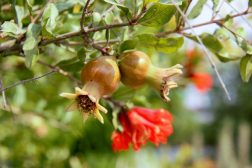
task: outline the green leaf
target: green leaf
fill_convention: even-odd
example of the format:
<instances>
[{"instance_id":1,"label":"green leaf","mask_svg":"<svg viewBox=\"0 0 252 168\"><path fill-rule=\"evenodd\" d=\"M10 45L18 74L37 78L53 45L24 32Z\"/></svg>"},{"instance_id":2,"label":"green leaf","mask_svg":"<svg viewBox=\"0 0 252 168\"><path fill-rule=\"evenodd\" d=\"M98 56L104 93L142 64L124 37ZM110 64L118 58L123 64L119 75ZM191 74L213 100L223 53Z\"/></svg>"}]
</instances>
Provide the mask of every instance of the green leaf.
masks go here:
<instances>
[{"instance_id":1,"label":"green leaf","mask_svg":"<svg viewBox=\"0 0 252 168\"><path fill-rule=\"evenodd\" d=\"M45 8L42 18L43 34L48 35L53 35L53 31L55 28L57 24L57 20L56 20L58 16L59 13L57 8L56 8L55 4L51 3Z\"/></svg>"},{"instance_id":2,"label":"green leaf","mask_svg":"<svg viewBox=\"0 0 252 168\"><path fill-rule=\"evenodd\" d=\"M242 49L237 43L237 39L233 36L233 34L226 30L227 29L221 28L219 30L218 28L214 34L214 35L221 43L223 47L223 48L219 53L218 51L218 56L220 59L224 59L224 62L229 61L235 60L239 59L245 55L245 53Z\"/></svg>"},{"instance_id":3,"label":"green leaf","mask_svg":"<svg viewBox=\"0 0 252 168\"><path fill-rule=\"evenodd\" d=\"M243 39L240 43L241 48L247 53L247 54L252 55L252 45L248 43L249 42Z\"/></svg>"},{"instance_id":4,"label":"green leaf","mask_svg":"<svg viewBox=\"0 0 252 168\"><path fill-rule=\"evenodd\" d=\"M106 29L105 33L106 43L107 41L107 44L110 39L110 29Z\"/></svg>"},{"instance_id":5,"label":"green leaf","mask_svg":"<svg viewBox=\"0 0 252 168\"><path fill-rule=\"evenodd\" d=\"M159 0L159 2L169 4L173 4L173 2L177 3L178 5L182 5L183 1L186 1L184 0Z\"/></svg>"},{"instance_id":6,"label":"green leaf","mask_svg":"<svg viewBox=\"0 0 252 168\"><path fill-rule=\"evenodd\" d=\"M203 8L207 1L208 0L198 0L198 1L192 9L188 16L188 19L193 19L199 16Z\"/></svg>"},{"instance_id":7,"label":"green leaf","mask_svg":"<svg viewBox=\"0 0 252 168\"><path fill-rule=\"evenodd\" d=\"M102 18L101 15L97 12L93 12L93 22L96 24L100 22Z\"/></svg>"},{"instance_id":8,"label":"green leaf","mask_svg":"<svg viewBox=\"0 0 252 168\"><path fill-rule=\"evenodd\" d=\"M15 37L19 37L18 36L25 33L25 30L21 29L18 25L14 23L9 21L5 21L1 26L1 31L5 34L9 36Z\"/></svg>"},{"instance_id":9,"label":"green leaf","mask_svg":"<svg viewBox=\"0 0 252 168\"><path fill-rule=\"evenodd\" d=\"M112 113L112 123L114 127L115 130L118 130L123 131L123 127L121 125L119 121L119 117L120 109L118 108L112 108L114 109Z\"/></svg>"},{"instance_id":10,"label":"green leaf","mask_svg":"<svg viewBox=\"0 0 252 168\"><path fill-rule=\"evenodd\" d=\"M124 13L124 15L128 17L129 20L132 16L132 14L130 12L129 8L128 8L125 6L121 4L115 0L103 0L106 2L110 4L115 5Z\"/></svg>"},{"instance_id":11,"label":"green leaf","mask_svg":"<svg viewBox=\"0 0 252 168\"><path fill-rule=\"evenodd\" d=\"M104 20L106 24L112 24L114 19L114 14L111 12L107 14L106 15Z\"/></svg>"},{"instance_id":12,"label":"green leaf","mask_svg":"<svg viewBox=\"0 0 252 168\"><path fill-rule=\"evenodd\" d=\"M213 11L215 12L219 4L220 0L212 0L213 4Z\"/></svg>"},{"instance_id":13,"label":"green leaf","mask_svg":"<svg viewBox=\"0 0 252 168\"><path fill-rule=\"evenodd\" d=\"M68 9L73 7L77 2L76 2L72 0L67 0L69 1L60 2L56 2L55 5L57 8L59 12L61 12Z\"/></svg>"},{"instance_id":14,"label":"green leaf","mask_svg":"<svg viewBox=\"0 0 252 168\"><path fill-rule=\"evenodd\" d=\"M34 0L26 0L27 5L28 3L29 8L33 8L32 7L34 3Z\"/></svg>"},{"instance_id":15,"label":"green leaf","mask_svg":"<svg viewBox=\"0 0 252 168\"><path fill-rule=\"evenodd\" d=\"M135 89L128 87L124 86L126 85L122 85L116 90L117 91L113 93L112 98L116 100L124 100L122 101L126 102L134 97L135 93L136 93L136 89Z\"/></svg>"},{"instance_id":16,"label":"green leaf","mask_svg":"<svg viewBox=\"0 0 252 168\"><path fill-rule=\"evenodd\" d=\"M179 48L181 48L184 42L184 38L183 37L179 37L175 38L175 37L173 38L160 38L158 42L155 47L156 47L157 51L162 52L168 54L172 53L177 52Z\"/></svg>"},{"instance_id":17,"label":"green leaf","mask_svg":"<svg viewBox=\"0 0 252 168\"><path fill-rule=\"evenodd\" d=\"M136 48L140 47L150 49L156 49L157 51L162 52L168 54L176 52L179 48L181 48L184 42L184 38L182 37L163 38L158 38L153 34L142 34L137 36L135 37L137 38L134 39L138 41L137 46ZM128 40L130 45L132 45L130 41L131 40Z\"/></svg>"},{"instance_id":18,"label":"green leaf","mask_svg":"<svg viewBox=\"0 0 252 168\"><path fill-rule=\"evenodd\" d=\"M13 98L13 104L17 106L21 106L25 103L26 99L26 90L24 86L22 85L18 85L20 86L16 86L15 90L15 94Z\"/></svg>"},{"instance_id":19,"label":"green leaf","mask_svg":"<svg viewBox=\"0 0 252 168\"><path fill-rule=\"evenodd\" d=\"M154 3L147 11L143 17L139 20L139 22L141 25L148 26L152 27L161 26L168 22L170 22L169 21L175 13L176 9L173 5L164 4L160 3Z\"/></svg>"},{"instance_id":20,"label":"green leaf","mask_svg":"<svg viewBox=\"0 0 252 168\"><path fill-rule=\"evenodd\" d=\"M204 45L212 51L216 53L220 52L223 48L222 44L221 43L214 35L206 33L204 33L199 37L201 38Z\"/></svg>"},{"instance_id":21,"label":"green leaf","mask_svg":"<svg viewBox=\"0 0 252 168\"><path fill-rule=\"evenodd\" d=\"M77 51L77 55L79 59L82 63L84 63L86 58L86 52L85 48L81 48Z\"/></svg>"},{"instance_id":22,"label":"green leaf","mask_svg":"<svg viewBox=\"0 0 252 168\"><path fill-rule=\"evenodd\" d=\"M56 64L58 66L62 69L67 71L70 72L79 72L82 68L84 64L80 59L81 52L83 52L83 49L82 51L78 51L80 52L76 54L78 54L77 57L74 57L69 59L63 60Z\"/></svg>"},{"instance_id":23,"label":"green leaf","mask_svg":"<svg viewBox=\"0 0 252 168\"><path fill-rule=\"evenodd\" d=\"M139 43L139 45L146 47L154 47L157 43L159 39L154 35L152 34L140 34L142 35L138 35L136 38L138 39Z\"/></svg>"},{"instance_id":24,"label":"green leaf","mask_svg":"<svg viewBox=\"0 0 252 168\"><path fill-rule=\"evenodd\" d=\"M137 44L137 40L127 40L125 41L121 44L119 48L119 52L122 53L122 52L127 50L131 50L135 48Z\"/></svg>"},{"instance_id":25,"label":"green leaf","mask_svg":"<svg viewBox=\"0 0 252 168\"><path fill-rule=\"evenodd\" d=\"M21 29L22 27L22 21L24 18L26 14L24 7L16 5L15 8L17 15L17 19L18 25Z\"/></svg>"},{"instance_id":26,"label":"green leaf","mask_svg":"<svg viewBox=\"0 0 252 168\"><path fill-rule=\"evenodd\" d=\"M248 82L251 76L252 72L252 56L250 55L246 55L248 56L243 57L240 62L240 73L241 77L244 82Z\"/></svg>"},{"instance_id":27,"label":"green leaf","mask_svg":"<svg viewBox=\"0 0 252 168\"><path fill-rule=\"evenodd\" d=\"M144 0L144 3L142 3L146 5L153 2L158 2L160 0Z\"/></svg>"},{"instance_id":28,"label":"green leaf","mask_svg":"<svg viewBox=\"0 0 252 168\"><path fill-rule=\"evenodd\" d=\"M40 37L39 37L41 30L41 26L37 24L32 23L28 26L27 30L26 39L24 42L23 49L25 57L25 63L27 67L31 67L34 63L35 62L37 57L39 53L38 44L40 40Z\"/></svg>"},{"instance_id":29,"label":"green leaf","mask_svg":"<svg viewBox=\"0 0 252 168\"><path fill-rule=\"evenodd\" d=\"M36 45L36 39L31 37L29 38L27 38L24 43L23 48L23 50L27 51L25 50L30 50L34 48Z\"/></svg>"}]
</instances>

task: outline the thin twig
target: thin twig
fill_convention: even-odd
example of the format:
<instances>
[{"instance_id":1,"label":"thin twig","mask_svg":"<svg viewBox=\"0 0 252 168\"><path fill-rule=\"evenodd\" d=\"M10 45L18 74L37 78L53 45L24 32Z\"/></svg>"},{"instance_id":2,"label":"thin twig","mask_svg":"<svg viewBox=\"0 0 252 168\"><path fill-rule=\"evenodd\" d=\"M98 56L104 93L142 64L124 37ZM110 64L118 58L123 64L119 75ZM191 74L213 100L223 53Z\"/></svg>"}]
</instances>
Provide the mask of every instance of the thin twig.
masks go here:
<instances>
[{"instance_id":1,"label":"thin twig","mask_svg":"<svg viewBox=\"0 0 252 168\"><path fill-rule=\"evenodd\" d=\"M118 39L112 39L108 41L107 40L103 40L95 41L92 43L99 45L108 44L112 44L120 42L120 40ZM77 41L62 41L57 43L68 46L79 46L83 45L83 42Z\"/></svg>"},{"instance_id":2,"label":"thin twig","mask_svg":"<svg viewBox=\"0 0 252 168\"><path fill-rule=\"evenodd\" d=\"M223 27L234 35L235 38L238 39L238 37L242 39L247 42L248 42L248 40L244 38L244 37L237 33L233 30L225 25L226 24L221 23L217 23L218 25Z\"/></svg>"},{"instance_id":3,"label":"thin twig","mask_svg":"<svg viewBox=\"0 0 252 168\"><path fill-rule=\"evenodd\" d=\"M235 12L239 13L242 12L237 9L230 3L226 0L224 0L226 4L227 3ZM248 21L244 16L241 16L241 18L252 30L252 24L249 22ZM247 10L248 10L248 9L247 8Z\"/></svg>"},{"instance_id":4,"label":"thin twig","mask_svg":"<svg viewBox=\"0 0 252 168\"><path fill-rule=\"evenodd\" d=\"M2 90L3 106L5 110L7 108L7 104L5 92L6 91ZM0 90L3 89L3 86L4 88L3 84L2 79L0 79Z\"/></svg>"},{"instance_id":5,"label":"thin twig","mask_svg":"<svg viewBox=\"0 0 252 168\"><path fill-rule=\"evenodd\" d=\"M235 38L238 39L238 37L242 39L247 42L249 42L249 41L239 34L235 32L235 31L228 27L222 22L224 21L220 22L217 22L216 20L216 24L221 27L223 27L234 35ZM211 8L208 3L207 6L209 8ZM218 13L217 15L221 17L223 17ZM248 7L247 12L249 9ZM240 16L243 17L243 16L244 15ZM228 3L227 1L226 3Z\"/></svg>"},{"instance_id":6,"label":"thin twig","mask_svg":"<svg viewBox=\"0 0 252 168\"><path fill-rule=\"evenodd\" d=\"M230 94L229 93L224 82L223 81L222 77L221 77L219 72L216 66L216 65L213 60L211 54L210 56L209 52L204 45L200 37L199 37L194 29L190 23L187 18L176 3L175 2L174 0L172 0L172 1L176 8L180 13L184 19L185 21L189 26L196 37L201 46L202 46L203 50L205 53L209 62L210 62L211 66L214 70L217 76L219 81L220 81L221 85L229 100L231 100Z\"/></svg>"},{"instance_id":7,"label":"thin twig","mask_svg":"<svg viewBox=\"0 0 252 168\"><path fill-rule=\"evenodd\" d=\"M177 25L176 30L179 30L181 26L184 26L184 20L182 16L180 19L179 17L179 21ZM188 0L188 6L187 4L185 11L184 9L185 16L189 8L192 1L193 0Z\"/></svg>"},{"instance_id":8,"label":"thin twig","mask_svg":"<svg viewBox=\"0 0 252 168\"><path fill-rule=\"evenodd\" d=\"M107 14L113 11L117 6L116 5L112 5L111 7L106 10L106 11L102 13L101 17L104 18L106 15ZM125 0L119 0L119 2L121 5L124 1Z\"/></svg>"},{"instance_id":9,"label":"thin twig","mask_svg":"<svg viewBox=\"0 0 252 168\"><path fill-rule=\"evenodd\" d=\"M222 8L223 4L224 4L224 0L221 0L220 4L219 5L216 10L216 12L213 12L212 20L214 20L219 13L221 8Z\"/></svg>"},{"instance_id":10,"label":"thin twig","mask_svg":"<svg viewBox=\"0 0 252 168\"><path fill-rule=\"evenodd\" d=\"M157 37L161 37L174 33L183 31L191 29L191 27L194 28L200 27L212 24L216 24L222 22L224 22L226 19L226 17L223 18L212 20L205 22L197 24L182 28L178 30L174 30L158 33L156 35ZM240 13L229 16L230 18L234 18L239 17L243 15L251 14L252 13L247 10L244 10L246 11Z\"/></svg>"},{"instance_id":11,"label":"thin twig","mask_svg":"<svg viewBox=\"0 0 252 168\"><path fill-rule=\"evenodd\" d=\"M0 89L0 92L2 92L17 86L18 85L26 84L27 83L31 82L35 80L37 80L44 77L54 73L57 71L53 70L51 71L50 71L42 75L32 78L24 80L22 80L11 85L7 87Z\"/></svg>"},{"instance_id":12,"label":"thin twig","mask_svg":"<svg viewBox=\"0 0 252 168\"><path fill-rule=\"evenodd\" d=\"M104 47L99 46L99 45L94 43L91 39L90 40L87 32L84 28L85 15L90 12L88 12L88 8L90 1L91 0L87 0L87 1L83 9L81 18L80 23L80 27L82 35L83 33L84 45L89 45L98 50L104 55L110 55L106 50Z\"/></svg>"},{"instance_id":13,"label":"thin twig","mask_svg":"<svg viewBox=\"0 0 252 168\"><path fill-rule=\"evenodd\" d=\"M110 102L115 106L120 108L122 112L123 111L128 111L128 107L127 106L124 102L115 100L114 99L110 97L107 97L104 99Z\"/></svg>"},{"instance_id":14,"label":"thin twig","mask_svg":"<svg viewBox=\"0 0 252 168\"><path fill-rule=\"evenodd\" d=\"M85 32L84 27L85 16L88 12L88 9L87 11L90 1L91 0L87 0L87 1L83 9L80 22L80 28L83 34Z\"/></svg>"},{"instance_id":15,"label":"thin twig","mask_svg":"<svg viewBox=\"0 0 252 168\"><path fill-rule=\"evenodd\" d=\"M65 71L59 67L54 65L52 65L40 60L39 60L36 62L51 69L52 70L57 72L64 76L65 76L70 79L70 80L75 82L77 86L81 86L81 84L82 84L80 80L77 79L69 73Z\"/></svg>"}]
</instances>

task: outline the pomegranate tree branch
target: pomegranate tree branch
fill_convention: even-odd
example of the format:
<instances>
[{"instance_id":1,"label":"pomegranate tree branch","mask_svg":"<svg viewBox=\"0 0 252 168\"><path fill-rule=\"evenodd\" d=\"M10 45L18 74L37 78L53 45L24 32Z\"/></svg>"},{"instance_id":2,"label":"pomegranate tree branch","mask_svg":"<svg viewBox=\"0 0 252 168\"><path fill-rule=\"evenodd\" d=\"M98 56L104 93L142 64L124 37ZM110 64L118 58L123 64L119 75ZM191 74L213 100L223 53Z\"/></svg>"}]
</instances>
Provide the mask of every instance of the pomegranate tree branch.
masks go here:
<instances>
[{"instance_id":1,"label":"pomegranate tree branch","mask_svg":"<svg viewBox=\"0 0 252 168\"><path fill-rule=\"evenodd\" d=\"M181 28L177 30L176 29L174 30L163 32L157 33L157 37L162 37L173 33L177 33L187 30L191 29L191 27L194 28L200 27L212 24L216 24L220 23L225 22L226 18L227 17L223 17L223 18L211 20L206 22L201 23L193 25L187 27ZM252 12L249 12L248 8L247 10L243 11L243 12L228 16L231 18L234 18L242 16L249 14L251 14Z\"/></svg>"},{"instance_id":2,"label":"pomegranate tree branch","mask_svg":"<svg viewBox=\"0 0 252 168\"><path fill-rule=\"evenodd\" d=\"M42 39L40 43L39 42L39 46L45 46L52 43L56 43L67 39L83 35L82 31L80 29L79 31L71 32L59 35L52 39ZM129 26L133 26L132 23L133 22L124 22L122 23L118 23L102 26L95 27L87 29L86 32L87 34L90 33L101 31L103 30L116 28ZM14 45L11 42L9 45L5 45L0 47L0 54L4 55L8 55L13 53L17 53L21 51L22 51L22 45L21 40L19 43ZM192 25L192 28L195 28L207 25L220 23L225 21L226 17L222 17L224 18L216 19L212 20L194 25ZM191 29L190 27L184 27L182 28L164 32L157 33L156 36L159 37L163 37L173 33L179 33L179 32ZM250 11L248 10L243 11L243 12L228 16L231 18L234 18L242 16L249 14L251 14L252 12L248 12Z\"/></svg>"}]
</instances>

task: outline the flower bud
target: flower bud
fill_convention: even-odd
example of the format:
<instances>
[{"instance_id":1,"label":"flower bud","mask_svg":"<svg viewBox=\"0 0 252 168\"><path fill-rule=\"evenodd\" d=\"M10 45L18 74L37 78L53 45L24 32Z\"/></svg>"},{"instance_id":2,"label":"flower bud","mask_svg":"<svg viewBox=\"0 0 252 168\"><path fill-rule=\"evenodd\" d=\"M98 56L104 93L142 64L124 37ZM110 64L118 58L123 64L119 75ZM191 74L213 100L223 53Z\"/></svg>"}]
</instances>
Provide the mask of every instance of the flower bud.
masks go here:
<instances>
[{"instance_id":1,"label":"flower bud","mask_svg":"<svg viewBox=\"0 0 252 168\"><path fill-rule=\"evenodd\" d=\"M150 59L149 56L144 53L140 51L131 51L124 53L121 57L119 67L121 74L122 82L126 85L130 87L136 88L141 86L145 83L148 83L159 91L162 98L166 101L170 101L170 99L166 96L169 94L169 90L178 86L176 82L174 81L174 77L178 76L178 75L182 74L182 65L178 64L169 68L162 68L156 67L152 64Z\"/></svg>"},{"instance_id":2,"label":"flower bud","mask_svg":"<svg viewBox=\"0 0 252 168\"><path fill-rule=\"evenodd\" d=\"M104 121L99 111L107 113L107 109L100 105L99 102L100 98L112 94L116 90L118 85L120 81L120 73L115 58L111 56L103 56L98 58L87 63L83 68L81 74L81 80L84 85L82 89L75 87L75 94L69 93L62 93L61 96L71 99L75 99L77 106L84 114L86 113L88 114L93 113L98 120L103 123Z\"/></svg>"}]
</instances>

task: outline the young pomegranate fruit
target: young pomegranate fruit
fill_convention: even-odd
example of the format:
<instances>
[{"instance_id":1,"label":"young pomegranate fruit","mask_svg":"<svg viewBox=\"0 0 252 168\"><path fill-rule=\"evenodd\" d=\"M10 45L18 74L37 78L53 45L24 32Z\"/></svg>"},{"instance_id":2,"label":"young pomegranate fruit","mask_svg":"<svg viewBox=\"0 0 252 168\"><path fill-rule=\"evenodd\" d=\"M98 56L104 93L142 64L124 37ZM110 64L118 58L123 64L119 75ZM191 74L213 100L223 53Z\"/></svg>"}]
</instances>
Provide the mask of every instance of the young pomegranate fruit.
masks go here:
<instances>
[{"instance_id":1,"label":"young pomegranate fruit","mask_svg":"<svg viewBox=\"0 0 252 168\"><path fill-rule=\"evenodd\" d=\"M149 84L155 88L159 91L162 98L166 101L170 101L170 98L168 98L169 90L178 86L176 82L174 81L174 77L179 75L182 74L182 65L178 64L169 68L162 68L156 67L152 64L150 59L148 55L147 56L144 52L138 51L130 51L122 54L120 58L119 67L121 74L122 82L126 85L135 88L142 86L145 82Z\"/></svg>"},{"instance_id":2,"label":"young pomegranate fruit","mask_svg":"<svg viewBox=\"0 0 252 168\"><path fill-rule=\"evenodd\" d=\"M86 114L93 114L101 123L105 123L104 122L103 118L99 111L107 113L107 109L100 105L99 102L100 98L112 94L116 90L118 85L120 81L120 73L115 58L111 56L103 56L98 58L87 63L83 68L81 74L81 80L84 85L82 89L77 87L75 89L75 93L62 93L59 95L71 99L75 99L76 104L80 111Z\"/></svg>"}]
</instances>

